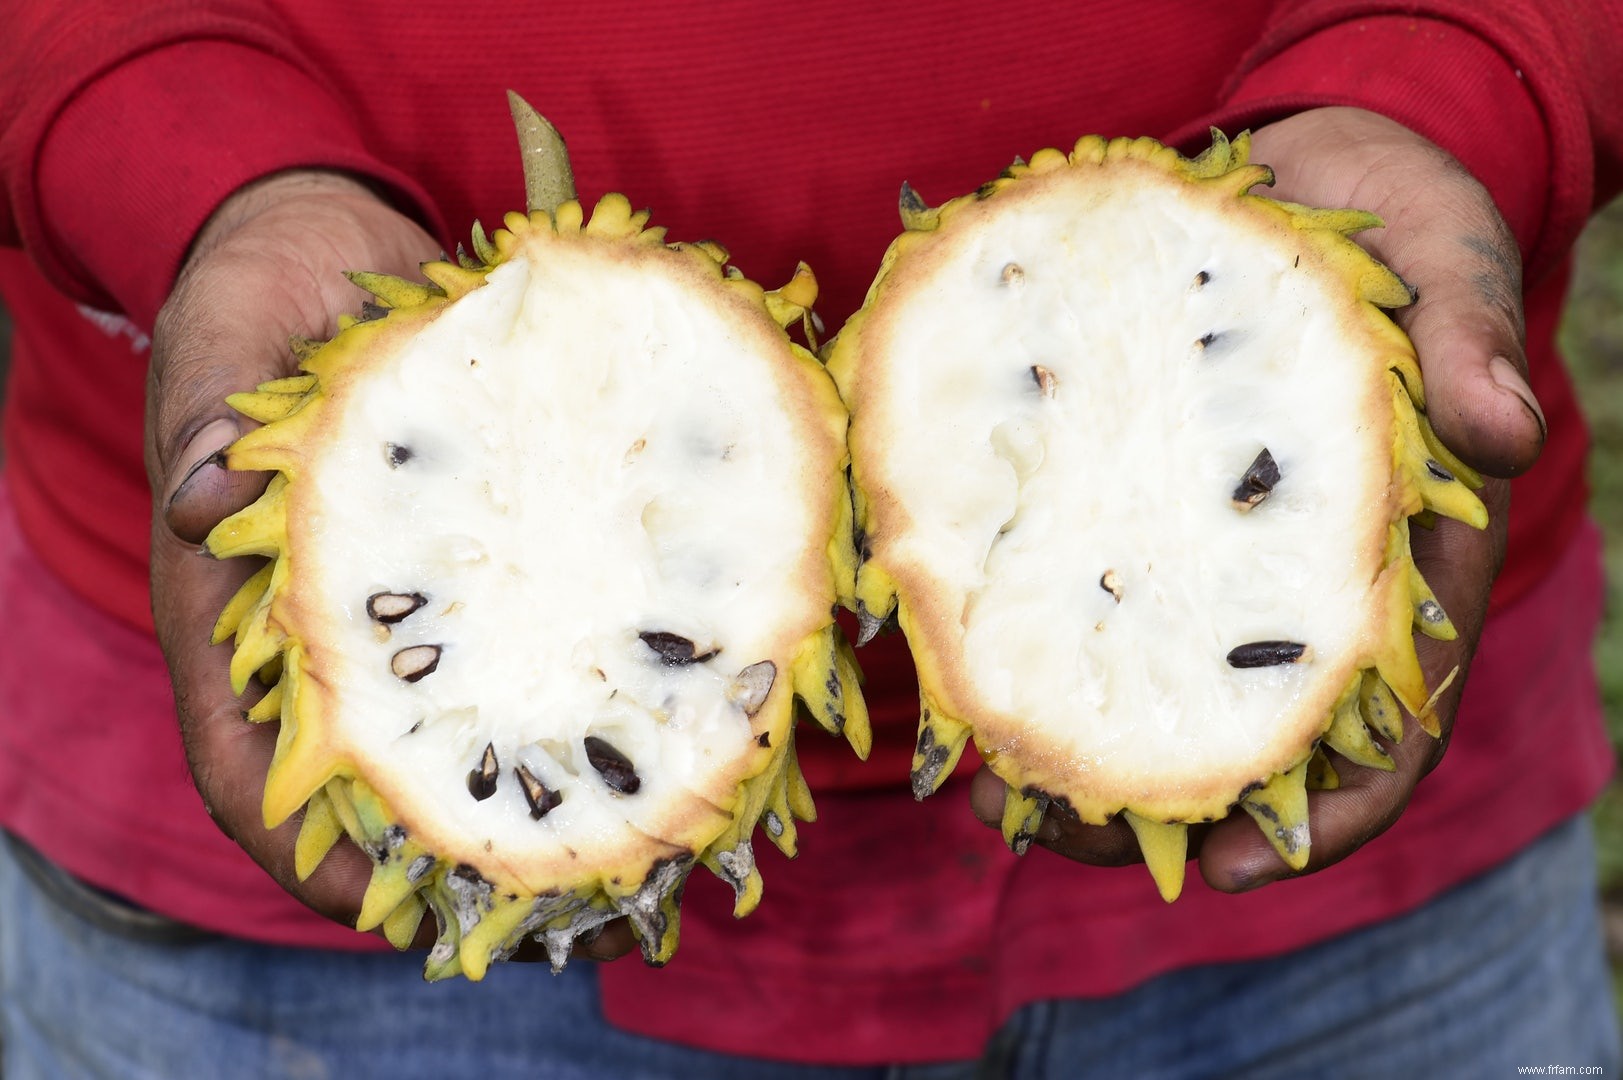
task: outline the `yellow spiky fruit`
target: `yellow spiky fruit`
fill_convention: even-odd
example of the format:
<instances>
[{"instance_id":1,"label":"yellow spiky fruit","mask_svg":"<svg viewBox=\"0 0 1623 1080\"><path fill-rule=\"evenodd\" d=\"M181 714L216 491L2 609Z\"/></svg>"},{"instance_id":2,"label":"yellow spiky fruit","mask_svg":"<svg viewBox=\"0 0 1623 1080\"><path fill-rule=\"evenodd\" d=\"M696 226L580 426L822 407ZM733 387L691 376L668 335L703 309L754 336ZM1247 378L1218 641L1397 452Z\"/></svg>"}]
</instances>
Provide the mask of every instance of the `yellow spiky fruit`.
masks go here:
<instances>
[{"instance_id":1,"label":"yellow spiky fruit","mask_svg":"<svg viewBox=\"0 0 1623 1080\"><path fill-rule=\"evenodd\" d=\"M606 195L587 218L574 199L507 215L500 230L473 229L471 256L424 265L425 284L367 272L350 276L376 300L327 343L296 342L302 372L230 399L242 414L264 423L228 449L229 467L277 473L261 499L215 528L207 543L214 555L269 558L222 612L214 639L236 643L230 675L239 694L256 675L271 685L248 719L281 724L262 805L268 828L303 811L295 864L306 877L345 834L375 862L358 923L404 948L428 911L440 926L426 974L476 978L530 937L561 966L578 936L625 915L650 963L664 963L676 946L680 888L698 862L734 886L738 916L754 908L763 890L750 843L758 823L785 854L795 853L795 822L814 816L792 741L796 703L864 754L870 739L855 667L831 613L854 575L842 405L822 365L783 328L808 316L817 285L804 266L784 288L767 292L733 269L717 244L669 244L622 195Z\"/></svg>"},{"instance_id":2,"label":"yellow spiky fruit","mask_svg":"<svg viewBox=\"0 0 1623 1080\"><path fill-rule=\"evenodd\" d=\"M1359 210L1316 210L1249 194L1272 173L1247 161L1249 139L1215 141L1193 161L1152 140L1082 138L1069 154L1047 148L972 194L932 208L904 185L902 224L862 309L836 339L829 364L851 413L852 470L862 551L854 603L868 633L894 612L917 662L923 707L912 781L921 799L941 785L972 734L984 759L1009 785L1003 833L1021 852L1052 802L1095 824L1121 814L1133 829L1164 897L1176 897L1184 876L1187 825L1246 809L1293 868L1308 860L1305 788L1338 782L1326 749L1359 766L1392 768L1382 741L1402 737L1399 703L1436 734L1412 631L1448 638L1454 630L1409 556L1409 517L1428 511L1485 526L1478 479L1442 446L1427 422L1417 360L1409 341L1381 310L1410 302L1407 286L1348 237L1380 222Z\"/></svg>"}]
</instances>

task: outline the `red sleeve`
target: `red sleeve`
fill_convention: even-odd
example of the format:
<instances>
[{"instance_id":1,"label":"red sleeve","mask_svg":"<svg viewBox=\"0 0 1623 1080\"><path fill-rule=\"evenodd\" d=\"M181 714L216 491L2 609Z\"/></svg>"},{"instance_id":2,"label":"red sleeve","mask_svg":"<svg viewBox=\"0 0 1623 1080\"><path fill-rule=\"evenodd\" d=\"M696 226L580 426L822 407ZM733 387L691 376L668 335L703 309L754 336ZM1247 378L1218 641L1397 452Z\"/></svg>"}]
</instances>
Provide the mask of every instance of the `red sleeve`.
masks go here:
<instances>
[{"instance_id":1,"label":"red sleeve","mask_svg":"<svg viewBox=\"0 0 1623 1080\"><path fill-rule=\"evenodd\" d=\"M1623 0L1424 0L1405 2L1358 0L1306 0L1281 6L1226 88L1217 121L1225 130L1253 127L1309 107L1331 105L1361 106L1395 119L1451 151L1490 190L1522 246L1530 282L1548 272L1570 247L1593 208L1623 188L1623 89L1617 74L1623 39ZM1187 128L1179 141L1199 142Z\"/></svg>"},{"instance_id":2,"label":"red sleeve","mask_svg":"<svg viewBox=\"0 0 1623 1080\"><path fill-rule=\"evenodd\" d=\"M251 180L291 167L335 168L364 176L433 230L432 204L413 182L370 153L354 116L261 6L242 2L128 4L106 0L81 0L73 5L39 2L26 5L8 28L8 48L19 61L0 67L0 105L13 120L0 135L0 243L24 247L53 283L73 299L125 314L149 330L196 231L225 196Z\"/></svg>"}]
</instances>

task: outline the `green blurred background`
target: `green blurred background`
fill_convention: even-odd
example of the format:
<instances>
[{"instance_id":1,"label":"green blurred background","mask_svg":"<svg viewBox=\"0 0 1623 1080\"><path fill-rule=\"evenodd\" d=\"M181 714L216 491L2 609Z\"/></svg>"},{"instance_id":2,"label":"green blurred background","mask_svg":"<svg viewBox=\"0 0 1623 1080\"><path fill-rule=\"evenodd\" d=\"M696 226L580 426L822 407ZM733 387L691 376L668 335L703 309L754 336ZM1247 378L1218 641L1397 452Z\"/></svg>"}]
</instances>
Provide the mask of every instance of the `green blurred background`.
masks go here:
<instances>
[{"instance_id":1,"label":"green blurred background","mask_svg":"<svg viewBox=\"0 0 1623 1080\"><path fill-rule=\"evenodd\" d=\"M1580 243L1575 281L1562 327L1562 340L1594 438L1591 465L1591 508L1605 531L1608 587L1603 628L1595 648L1602 695L1614 747L1623 745L1623 202L1620 198L1590 224ZM1619 1010L1623 1015L1623 781L1614 780L1594 810L1605 928Z\"/></svg>"}]
</instances>

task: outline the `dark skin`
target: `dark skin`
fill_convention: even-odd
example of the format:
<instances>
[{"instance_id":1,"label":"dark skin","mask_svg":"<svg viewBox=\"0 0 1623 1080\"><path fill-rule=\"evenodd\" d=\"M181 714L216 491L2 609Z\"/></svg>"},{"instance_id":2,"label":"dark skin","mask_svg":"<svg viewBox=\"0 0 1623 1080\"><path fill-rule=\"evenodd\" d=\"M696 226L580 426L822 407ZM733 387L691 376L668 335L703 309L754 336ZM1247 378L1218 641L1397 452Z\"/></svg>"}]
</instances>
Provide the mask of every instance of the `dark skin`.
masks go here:
<instances>
[{"instance_id":1,"label":"dark skin","mask_svg":"<svg viewBox=\"0 0 1623 1080\"><path fill-rule=\"evenodd\" d=\"M297 819L267 832L259 814L264 780L275 742L275 725L249 725L228 683L229 646L209 647L205 630L252 568L249 560L213 561L197 548L213 524L258 496L267 477L226 471L214 459L248 424L222 404L226 395L295 371L285 343L292 334L324 339L363 298L341 271L361 267L413 277L419 262L437 256L439 244L360 183L332 173L288 173L250 186L228 200L204 227L156 327L148 392L146 465L155 495L151 587L158 635L170 667L186 750L196 784L216 822L288 891L330 919L353 924L371 869L366 855L344 842L302 883L292 870ZM1276 197L1321 206L1356 206L1380 214L1388 224L1360 240L1419 290L1419 301L1397 316L1414 341L1426 376L1431 420L1445 442L1470 464L1495 477L1514 476L1532 465L1543 443L1543 420L1524 378L1518 250L1484 190L1441 150L1388 120L1356 110L1327 109L1304 113L1257 131L1252 158L1276 168ZM1434 533L1416 532L1415 558L1462 635L1454 644L1420 640L1422 663L1434 685L1456 665L1466 668L1482 626L1489 586L1503 558L1508 485L1494 480L1482 493L1494 523L1483 533L1444 520ZM1459 681L1438 705L1444 738L1431 741L1410 720L1392 774L1344 765L1340 790L1311 795L1312 871L1340 860L1390 825L1445 749L1459 695ZM1207 883L1227 891L1250 889L1290 873L1246 816L1191 831ZM1124 823L1087 827L1050 813L1036 841L1072 859L1106 865L1137 861L1137 845ZM984 769L970 789L973 812L995 827L1001 813L1004 784ZM635 945L622 921L576 952L597 960L620 956Z\"/></svg>"}]
</instances>

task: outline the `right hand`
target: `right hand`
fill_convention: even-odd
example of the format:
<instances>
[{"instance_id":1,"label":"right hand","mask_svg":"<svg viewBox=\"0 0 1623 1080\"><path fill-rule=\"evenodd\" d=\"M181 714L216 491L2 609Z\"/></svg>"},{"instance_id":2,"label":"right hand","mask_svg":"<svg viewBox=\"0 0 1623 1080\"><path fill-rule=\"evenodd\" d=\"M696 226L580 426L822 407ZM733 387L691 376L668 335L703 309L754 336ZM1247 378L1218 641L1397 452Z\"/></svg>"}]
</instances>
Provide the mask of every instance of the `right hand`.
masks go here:
<instances>
[{"instance_id":1,"label":"right hand","mask_svg":"<svg viewBox=\"0 0 1623 1080\"><path fill-rule=\"evenodd\" d=\"M196 786L215 822L287 891L327 918L354 925L372 868L369 858L349 841L336 845L308 880L299 881L293 866L299 817L267 831L260 813L264 784L276 741L277 723L250 724L229 684L230 645L210 646L209 633L221 609L255 568L253 559L214 561L198 548L214 524L258 498L270 475L228 471L214 456L253 425L225 405L226 395L296 373L289 337L330 338L339 315L357 310L365 296L342 276L346 269L367 269L418 279L420 262L438 257L440 246L420 227L354 179L332 172L297 171L278 174L243 188L220 206L201 231L155 326L146 405L146 467L155 499L151 543L151 594L158 638L169 666L185 749ZM577 953L596 959L612 959L634 944L622 919ZM431 921L419 934L419 944L431 941Z\"/></svg>"}]
</instances>

